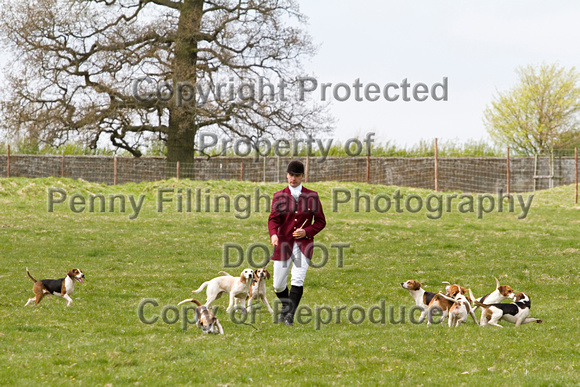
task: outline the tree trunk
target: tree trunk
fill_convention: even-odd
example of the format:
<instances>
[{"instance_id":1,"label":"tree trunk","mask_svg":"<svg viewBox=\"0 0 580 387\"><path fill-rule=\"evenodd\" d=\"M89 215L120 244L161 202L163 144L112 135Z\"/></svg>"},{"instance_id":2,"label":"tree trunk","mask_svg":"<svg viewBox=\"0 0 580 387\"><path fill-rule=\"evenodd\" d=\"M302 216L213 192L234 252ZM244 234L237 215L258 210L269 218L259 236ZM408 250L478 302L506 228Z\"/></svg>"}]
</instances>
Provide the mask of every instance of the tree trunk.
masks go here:
<instances>
[{"instance_id":1,"label":"tree trunk","mask_svg":"<svg viewBox=\"0 0 580 387\"><path fill-rule=\"evenodd\" d=\"M197 54L201 21L203 14L204 0L185 0L182 7L175 42L175 54L173 64L173 83L174 97L169 110L169 124L167 142L167 161L172 164L178 161L182 164L182 177L193 178L193 165L188 166L183 164L194 163L194 142L197 129L195 101L180 105L176 104L175 92L180 83L196 84L196 78Z\"/></svg>"}]
</instances>

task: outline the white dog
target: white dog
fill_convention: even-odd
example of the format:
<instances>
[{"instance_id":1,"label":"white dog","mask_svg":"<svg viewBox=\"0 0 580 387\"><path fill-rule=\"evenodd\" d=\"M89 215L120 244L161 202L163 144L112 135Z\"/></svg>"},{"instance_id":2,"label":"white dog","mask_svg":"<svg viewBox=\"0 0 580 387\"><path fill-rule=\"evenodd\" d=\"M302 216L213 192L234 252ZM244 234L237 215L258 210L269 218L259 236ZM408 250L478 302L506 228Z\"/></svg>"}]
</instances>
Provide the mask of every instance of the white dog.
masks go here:
<instances>
[{"instance_id":1,"label":"white dog","mask_svg":"<svg viewBox=\"0 0 580 387\"><path fill-rule=\"evenodd\" d=\"M270 274L267 269L262 268L255 270L255 282L252 287L250 291L250 297L248 303L248 310L250 310L254 300L260 299L266 307L269 313L273 314L274 313L267 300L266 295L266 279L270 279Z\"/></svg>"},{"instance_id":2,"label":"white dog","mask_svg":"<svg viewBox=\"0 0 580 387\"><path fill-rule=\"evenodd\" d=\"M254 280L249 292L249 296L247 310L250 310L254 300L260 299L266 307L269 313L273 314L273 310L272 310L266 297L266 280L271 278L270 274L268 270L264 268L259 268L254 273ZM231 276L230 274L224 271L218 272L225 275Z\"/></svg>"},{"instance_id":3,"label":"white dog","mask_svg":"<svg viewBox=\"0 0 580 387\"><path fill-rule=\"evenodd\" d=\"M478 324L478 323L472 310L470 303L465 295L463 295L461 291L458 291L454 298L449 297L439 292L440 296L455 303L449 308L449 318L448 323L449 327L457 327L461 324L466 322L468 315L471 315L475 323ZM467 289L471 298L471 299L475 299L471 290L472 289Z\"/></svg>"},{"instance_id":4,"label":"white dog","mask_svg":"<svg viewBox=\"0 0 580 387\"><path fill-rule=\"evenodd\" d=\"M249 294L250 288L253 282L254 272L248 268L242 271L240 277L234 277L229 275L217 277L205 282L196 290L192 293L198 293L207 287L206 293L207 297L206 303L204 304L207 308L211 308L212 303L217 299L221 297L222 293L227 293L229 296L229 304L226 312L230 312L234 305L234 301L235 299L236 305L241 304L243 310L245 313L245 301Z\"/></svg>"}]
</instances>

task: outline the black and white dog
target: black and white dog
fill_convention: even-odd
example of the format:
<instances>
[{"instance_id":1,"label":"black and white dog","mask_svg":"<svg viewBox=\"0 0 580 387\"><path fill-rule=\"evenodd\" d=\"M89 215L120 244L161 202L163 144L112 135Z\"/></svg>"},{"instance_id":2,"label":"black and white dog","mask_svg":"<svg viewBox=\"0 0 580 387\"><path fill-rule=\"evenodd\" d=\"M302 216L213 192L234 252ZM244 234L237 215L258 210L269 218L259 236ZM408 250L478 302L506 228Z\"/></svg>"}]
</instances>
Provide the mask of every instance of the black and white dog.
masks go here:
<instances>
[{"instance_id":1,"label":"black and white dog","mask_svg":"<svg viewBox=\"0 0 580 387\"><path fill-rule=\"evenodd\" d=\"M542 320L535 318L529 318L531 305L531 301L527 294L520 292L515 297L515 302L511 303L498 303L487 305L475 300L475 304L483 309L480 324L481 326L492 325L504 328L497 323L502 320L514 323L517 328L522 324L533 322L542 323Z\"/></svg>"}]
</instances>

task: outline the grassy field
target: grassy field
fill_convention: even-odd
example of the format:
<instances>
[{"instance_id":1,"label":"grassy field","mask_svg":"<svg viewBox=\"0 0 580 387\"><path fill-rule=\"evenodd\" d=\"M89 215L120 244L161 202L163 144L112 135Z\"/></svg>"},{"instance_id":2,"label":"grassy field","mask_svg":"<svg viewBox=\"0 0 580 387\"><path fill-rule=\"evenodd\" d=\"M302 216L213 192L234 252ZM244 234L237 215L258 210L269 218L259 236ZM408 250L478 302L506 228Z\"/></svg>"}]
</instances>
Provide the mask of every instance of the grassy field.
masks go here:
<instances>
[{"instance_id":1,"label":"grassy field","mask_svg":"<svg viewBox=\"0 0 580 387\"><path fill-rule=\"evenodd\" d=\"M268 243L266 199L246 219L242 211L221 212L195 212L196 199L192 199L193 212L187 213L187 197L183 197L183 212L177 211L177 190L200 189L203 195L229 195L248 194L254 206L256 189L269 196L284 185L225 182L197 182L175 181L107 186L65 179L14 179L0 179L0 383L13 385L231 385L376 385L380 384L431 385L576 385L580 383L580 313L580 207L573 205L571 186L536 193L527 218L519 220L518 214L492 211L479 219L475 213L444 212L440 219L429 219L426 212L354 212L352 201L332 211L332 188L343 188L376 197L379 193L394 196L395 187L330 182L306 185L320 193L328 225L316 239L323 244L348 243L342 266L336 260L336 249L330 249L327 265L309 270L302 304L315 311L326 305L334 311L332 322L318 326L314 320L290 328L273 324L267 312L257 313L254 323L235 324L225 312L227 296L216 301L225 336L204 335L194 326L182 330L183 312L176 323L143 323L138 316L138 305L148 298L159 304L146 306L144 315L148 320L163 314L224 267L223 244L235 242L245 249L256 243ZM517 329L504 321L504 328L478 327L471 321L455 330L443 325L410 324L408 312L414 301L399 283L412 278L422 282L428 291L444 290L443 280L470 287L477 297L494 290L493 276L532 297L532 316L543 319L545 324L526 324ZM72 211L68 202L54 204L53 212L47 211L48 188L59 188L67 192L67 200L77 192L77 203L92 194L144 196L140 213L134 217L128 201L126 211L102 212L78 205ZM38 307L23 306L32 294L32 282L26 277L26 266L37 279L62 277L70 268L81 268L86 276L84 284L76 284L72 307L66 308L64 299L48 296ZM360 309L350 317L359 320L361 312L384 302L387 311L385 323L371 323L368 313L360 324L348 322L347 312L356 306ZM176 189L163 197L174 199L157 212L158 188ZM414 193L425 199L431 191L400 188L403 195ZM392 323L390 319L400 320L400 306L406 306L405 323ZM336 308L343 308L340 324L336 322ZM248 262L241 267L224 269L238 274ZM268 297L271 303L276 299L270 286ZM327 321L327 311L318 316ZM175 317L170 310L165 319Z\"/></svg>"}]
</instances>

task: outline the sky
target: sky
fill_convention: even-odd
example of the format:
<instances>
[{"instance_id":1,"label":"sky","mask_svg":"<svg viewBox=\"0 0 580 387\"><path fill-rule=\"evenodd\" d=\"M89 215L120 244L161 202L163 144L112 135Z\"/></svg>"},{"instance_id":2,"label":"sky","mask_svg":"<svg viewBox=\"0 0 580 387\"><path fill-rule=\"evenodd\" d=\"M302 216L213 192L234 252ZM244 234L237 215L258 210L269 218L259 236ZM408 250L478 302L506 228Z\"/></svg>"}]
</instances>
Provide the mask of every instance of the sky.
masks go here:
<instances>
[{"instance_id":1,"label":"sky","mask_svg":"<svg viewBox=\"0 0 580 387\"><path fill-rule=\"evenodd\" d=\"M297 0L301 10L309 19L306 27L319 51L314 57L304 62L304 74L313 75L319 84L331 82L330 93L339 82L348 85L352 95L344 102L333 100L328 108L336 120L335 138L343 140L356 136L362 137L373 131L378 142L388 141L403 146L412 146L420 141L438 138L442 141L490 140L483 123L483 111L497 93L509 90L517 81L516 68L520 66L558 63L567 68L580 65L580 2L575 0L488 0L484 1L446 0L415 0L411 1L369 0L355 2L351 0ZM361 92L372 82L382 89L391 82L398 85L406 79L409 84L410 101L402 101L402 89L390 88L389 97L400 96L396 101L387 101L381 93L378 101L356 101L354 97L356 78L361 84ZM412 99L412 88L421 83L428 87L441 82L447 77L447 101L435 101L428 92L426 101ZM0 66L6 65L5 55L0 49ZM320 87L310 95L320 99ZM338 88L338 96L344 96L345 88Z\"/></svg>"},{"instance_id":2,"label":"sky","mask_svg":"<svg viewBox=\"0 0 580 387\"><path fill-rule=\"evenodd\" d=\"M516 68L520 66L558 63L567 68L580 65L580 1L539 1L529 0L441 1L425 0L401 1L367 0L355 2L351 0L299 0L301 12L309 17L307 28L318 48L317 55L305 63L304 70L314 74L319 83L345 83L351 85L358 78L362 84L375 83L382 87L391 82L399 84L405 79L413 86L419 82L430 86L448 77L448 101L435 101L430 97L425 101L388 101L382 97L376 101L355 101L353 95L345 102L333 101L330 107L332 115L336 118L336 137L344 140L357 135L362 137L369 132L375 132L380 141L388 141L405 146L411 146L421 140L439 139L463 142L471 140L490 140L483 123L483 111L497 93L509 90L517 81Z\"/></svg>"}]
</instances>

